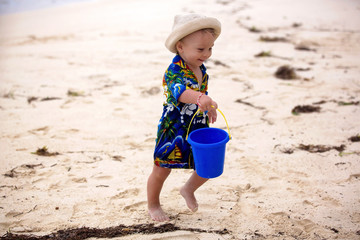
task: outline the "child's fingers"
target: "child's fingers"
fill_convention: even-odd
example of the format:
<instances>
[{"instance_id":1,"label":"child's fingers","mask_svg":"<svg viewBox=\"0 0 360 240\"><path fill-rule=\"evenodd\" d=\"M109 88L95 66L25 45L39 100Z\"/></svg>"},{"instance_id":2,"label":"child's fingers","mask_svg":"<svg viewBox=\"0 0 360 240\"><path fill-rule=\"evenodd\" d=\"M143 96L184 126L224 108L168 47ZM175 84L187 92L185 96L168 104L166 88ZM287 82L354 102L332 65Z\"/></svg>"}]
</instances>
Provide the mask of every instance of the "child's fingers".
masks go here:
<instances>
[{"instance_id":1,"label":"child's fingers","mask_svg":"<svg viewBox=\"0 0 360 240\"><path fill-rule=\"evenodd\" d=\"M217 119L217 113L215 109L213 108L212 110L208 112L209 122L210 123L215 123Z\"/></svg>"}]
</instances>

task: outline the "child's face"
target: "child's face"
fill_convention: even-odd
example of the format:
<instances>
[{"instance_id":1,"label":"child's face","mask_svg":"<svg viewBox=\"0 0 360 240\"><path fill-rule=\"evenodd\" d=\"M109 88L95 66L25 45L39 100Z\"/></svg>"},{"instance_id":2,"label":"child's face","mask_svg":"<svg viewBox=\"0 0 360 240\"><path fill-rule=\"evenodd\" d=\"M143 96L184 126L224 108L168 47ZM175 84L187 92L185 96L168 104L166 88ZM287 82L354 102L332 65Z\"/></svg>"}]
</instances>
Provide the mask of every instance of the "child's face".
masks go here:
<instances>
[{"instance_id":1,"label":"child's face","mask_svg":"<svg viewBox=\"0 0 360 240\"><path fill-rule=\"evenodd\" d=\"M177 43L177 48L178 52L183 59L189 66L193 70L201 66L205 60L206 60L211 56L212 52L212 48L214 45L215 38L210 32L201 30L191 34L187 36Z\"/></svg>"}]
</instances>

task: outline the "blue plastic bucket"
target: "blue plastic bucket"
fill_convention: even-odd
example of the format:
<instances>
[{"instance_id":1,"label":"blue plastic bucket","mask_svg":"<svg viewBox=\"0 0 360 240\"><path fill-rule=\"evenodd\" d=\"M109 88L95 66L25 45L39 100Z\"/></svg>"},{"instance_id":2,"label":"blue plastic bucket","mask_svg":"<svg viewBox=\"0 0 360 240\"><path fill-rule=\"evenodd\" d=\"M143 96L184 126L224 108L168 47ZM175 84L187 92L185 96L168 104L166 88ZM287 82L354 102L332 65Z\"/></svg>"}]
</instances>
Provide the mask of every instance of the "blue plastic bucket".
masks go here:
<instances>
[{"instance_id":1,"label":"blue plastic bucket","mask_svg":"<svg viewBox=\"0 0 360 240\"><path fill-rule=\"evenodd\" d=\"M228 142L230 138L228 133L222 129L214 128L201 128L203 129L198 129L191 132L188 138L188 141L192 148L194 158L195 168L196 171L199 176L205 178L215 178L219 176L223 173L225 158L226 143Z\"/></svg>"}]
</instances>

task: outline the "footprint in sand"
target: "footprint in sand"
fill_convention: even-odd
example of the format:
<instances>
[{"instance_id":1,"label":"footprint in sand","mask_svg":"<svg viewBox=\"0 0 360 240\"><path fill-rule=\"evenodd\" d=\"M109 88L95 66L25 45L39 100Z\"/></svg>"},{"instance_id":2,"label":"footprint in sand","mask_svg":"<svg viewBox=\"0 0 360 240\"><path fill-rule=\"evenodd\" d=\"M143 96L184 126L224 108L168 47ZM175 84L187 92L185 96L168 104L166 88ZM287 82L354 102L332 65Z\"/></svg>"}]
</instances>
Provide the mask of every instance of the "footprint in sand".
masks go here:
<instances>
[{"instance_id":1,"label":"footprint in sand","mask_svg":"<svg viewBox=\"0 0 360 240\"><path fill-rule=\"evenodd\" d=\"M126 205L123 209L124 211L128 211L133 212L137 211L139 207L141 207L147 204L147 201L139 201L141 202L136 202L132 204L128 205Z\"/></svg>"},{"instance_id":2,"label":"footprint in sand","mask_svg":"<svg viewBox=\"0 0 360 240\"><path fill-rule=\"evenodd\" d=\"M283 212L276 212L271 214L265 217L268 219L270 224L272 228L277 229L276 231L280 231L278 232L284 231L284 226L292 226L292 228L287 230L292 232L290 233L295 236L300 235L304 232L309 233L316 229L318 227L315 223L308 219L296 220L290 217L287 213Z\"/></svg>"},{"instance_id":3,"label":"footprint in sand","mask_svg":"<svg viewBox=\"0 0 360 240\"><path fill-rule=\"evenodd\" d=\"M309 206L316 207L319 205L312 203L314 202L312 202L308 200L304 200L302 203L304 204L302 205Z\"/></svg>"},{"instance_id":4,"label":"footprint in sand","mask_svg":"<svg viewBox=\"0 0 360 240\"><path fill-rule=\"evenodd\" d=\"M93 178L99 180L109 180L113 178L112 176L106 175L101 175L95 174L97 175L94 175L90 178Z\"/></svg>"},{"instance_id":5,"label":"footprint in sand","mask_svg":"<svg viewBox=\"0 0 360 240\"><path fill-rule=\"evenodd\" d=\"M115 195L111 197L111 200L116 200L126 198L128 196L133 197L138 195L140 191L140 189L138 188L134 188L132 189L128 189Z\"/></svg>"},{"instance_id":6,"label":"footprint in sand","mask_svg":"<svg viewBox=\"0 0 360 240\"><path fill-rule=\"evenodd\" d=\"M318 227L317 226L315 223L308 219L302 219L304 220L296 221L298 225L300 225L306 233L309 233Z\"/></svg>"},{"instance_id":7,"label":"footprint in sand","mask_svg":"<svg viewBox=\"0 0 360 240\"><path fill-rule=\"evenodd\" d=\"M136 196L138 196L140 192L140 189L138 188L134 188L132 189L128 189L115 195L110 198L110 204L118 206L125 206L121 208L125 211L132 212L139 210L139 207L143 208L143 204L144 205L148 202L144 201L136 202L133 202L129 204L129 200L132 199L137 199Z\"/></svg>"},{"instance_id":8,"label":"footprint in sand","mask_svg":"<svg viewBox=\"0 0 360 240\"><path fill-rule=\"evenodd\" d=\"M329 196L324 196L326 197L322 197L322 200L329 204L330 206L335 207L341 207L342 205L339 200L336 199Z\"/></svg>"},{"instance_id":9,"label":"footprint in sand","mask_svg":"<svg viewBox=\"0 0 360 240\"><path fill-rule=\"evenodd\" d=\"M5 214L6 215L4 216L9 218L18 216L22 214L22 212L19 212L17 211L12 210Z\"/></svg>"},{"instance_id":10,"label":"footprint in sand","mask_svg":"<svg viewBox=\"0 0 360 240\"><path fill-rule=\"evenodd\" d=\"M73 178L68 181L68 182L83 183L87 183L87 179L84 177L80 178L82 177L78 178Z\"/></svg>"},{"instance_id":11,"label":"footprint in sand","mask_svg":"<svg viewBox=\"0 0 360 240\"><path fill-rule=\"evenodd\" d=\"M353 181L360 180L360 173L355 173L357 174L351 174L347 180L346 181L352 182Z\"/></svg>"}]
</instances>

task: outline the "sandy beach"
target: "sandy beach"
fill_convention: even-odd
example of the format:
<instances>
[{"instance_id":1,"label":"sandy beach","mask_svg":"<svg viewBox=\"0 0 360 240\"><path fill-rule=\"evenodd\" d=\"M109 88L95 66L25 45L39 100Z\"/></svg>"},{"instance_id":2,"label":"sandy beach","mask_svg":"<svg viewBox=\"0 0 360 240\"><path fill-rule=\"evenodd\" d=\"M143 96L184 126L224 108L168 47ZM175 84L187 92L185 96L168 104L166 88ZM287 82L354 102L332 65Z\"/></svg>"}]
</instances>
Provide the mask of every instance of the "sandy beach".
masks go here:
<instances>
[{"instance_id":1,"label":"sandy beach","mask_svg":"<svg viewBox=\"0 0 360 240\"><path fill-rule=\"evenodd\" d=\"M4 15L0 15L0 233L3 239L17 239L16 234L42 236L69 230L82 230L89 239L109 239L117 226L118 233L114 239L351 239L360 239L360 1L310 0L297 1L275 0L148 1L142 0L97 0ZM212 179L197 191L199 211L191 214L178 191L191 174L191 170L174 170L165 183L161 196L163 208L171 217L170 223L155 223L147 216L146 183L152 168L156 129L162 110L162 77L173 56L163 44L171 29L174 15L183 12L195 12L218 18L222 24L222 33L215 44L212 57L206 64L210 77L209 93L225 115L233 138L227 145L224 173L219 178ZM225 121L220 117L213 127L226 129ZM60 239L86 239L64 236Z\"/></svg>"}]
</instances>

